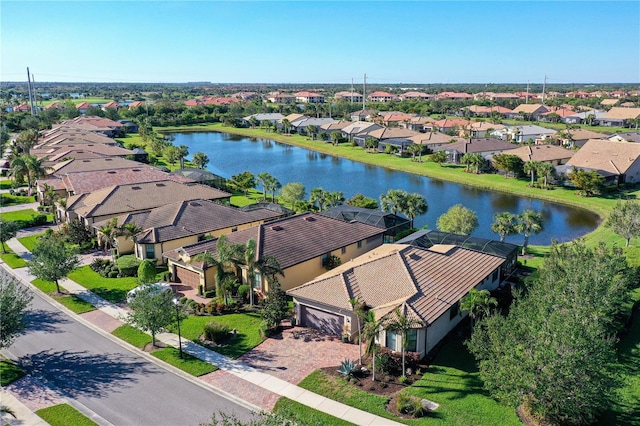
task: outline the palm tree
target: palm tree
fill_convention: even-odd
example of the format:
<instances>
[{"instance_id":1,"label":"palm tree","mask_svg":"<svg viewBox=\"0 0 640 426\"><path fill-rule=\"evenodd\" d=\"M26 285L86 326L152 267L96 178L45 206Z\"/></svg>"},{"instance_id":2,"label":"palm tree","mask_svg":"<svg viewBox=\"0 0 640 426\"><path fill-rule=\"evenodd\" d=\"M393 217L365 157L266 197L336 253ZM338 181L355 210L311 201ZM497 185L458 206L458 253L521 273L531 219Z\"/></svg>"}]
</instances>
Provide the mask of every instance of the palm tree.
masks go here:
<instances>
[{"instance_id":1,"label":"palm tree","mask_svg":"<svg viewBox=\"0 0 640 426\"><path fill-rule=\"evenodd\" d=\"M282 119L281 123L284 129L286 135L287 133L288 135L291 126L291 122L288 119L284 118L285 119Z\"/></svg>"},{"instance_id":2,"label":"palm tree","mask_svg":"<svg viewBox=\"0 0 640 426\"><path fill-rule=\"evenodd\" d=\"M472 162L472 156L475 154L469 153L465 153L461 158L461 163L465 164L465 172L469 172L470 166Z\"/></svg>"},{"instance_id":3,"label":"palm tree","mask_svg":"<svg viewBox=\"0 0 640 426\"><path fill-rule=\"evenodd\" d=\"M478 175L480 171L480 167L485 163L486 159L479 153L475 153L471 155L471 165L474 167L476 175L477 173Z\"/></svg>"},{"instance_id":4,"label":"palm tree","mask_svg":"<svg viewBox=\"0 0 640 426\"><path fill-rule=\"evenodd\" d=\"M364 327L362 331L364 339L367 343L365 349L365 354L372 357L372 380L375 381L375 368L376 340L381 328L383 320L381 319L376 319L375 312L369 309L363 317L364 321Z\"/></svg>"},{"instance_id":5,"label":"palm tree","mask_svg":"<svg viewBox=\"0 0 640 426\"><path fill-rule=\"evenodd\" d=\"M353 298L349 300L349 302L356 315L358 324L358 334L359 356L359 365L362 365L362 345L361 347L362 339L362 326L361 322L366 314L365 309L366 305L357 298Z\"/></svg>"},{"instance_id":6,"label":"palm tree","mask_svg":"<svg viewBox=\"0 0 640 426\"><path fill-rule=\"evenodd\" d=\"M528 244L529 237L531 233L536 234L543 230L543 219L541 213L530 209L527 209L520 214L518 218L519 222L517 225L517 232L524 234L524 241L522 249L522 256L526 255L526 251Z\"/></svg>"},{"instance_id":7,"label":"palm tree","mask_svg":"<svg viewBox=\"0 0 640 426\"><path fill-rule=\"evenodd\" d=\"M424 322L419 319L412 316L407 313L406 303L402 305L402 311L399 306L394 309L394 320L388 325L387 330L395 333L401 336L402 340L402 376L405 376L405 353L408 345L407 334L411 329L424 327Z\"/></svg>"},{"instance_id":8,"label":"palm tree","mask_svg":"<svg viewBox=\"0 0 640 426\"><path fill-rule=\"evenodd\" d=\"M180 165L180 169L184 169L184 159L187 155L188 157L189 151L188 146L184 145L181 145L177 147L177 152L179 157Z\"/></svg>"},{"instance_id":9,"label":"palm tree","mask_svg":"<svg viewBox=\"0 0 640 426\"><path fill-rule=\"evenodd\" d=\"M318 133L317 126L313 125L309 125L305 127L305 130L312 140L315 140L316 134Z\"/></svg>"},{"instance_id":10,"label":"palm tree","mask_svg":"<svg viewBox=\"0 0 640 426\"><path fill-rule=\"evenodd\" d=\"M409 146L408 146L406 150L406 151L412 155L412 161L416 161L416 155L421 153L423 149L423 146L419 144L413 144Z\"/></svg>"},{"instance_id":11,"label":"palm tree","mask_svg":"<svg viewBox=\"0 0 640 426\"><path fill-rule=\"evenodd\" d=\"M406 195L403 205L400 207L402 208L401 212L407 216L411 221L410 225L413 229L414 220L416 216L424 214L428 211L428 205L425 197L418 193L412 193Z\"/></svg>"},{"instance_id":12,"label":"palm tree","mask_svg":"<svg viewBox=\"0 0 640 426\"><path fill-rule=\"evenodd\" d=\"M327 203L329 207L335 207L344 203L345 199L344 194L340 191L332 191L327 194Z\"/></svg>"},{"instance_id":13,"label":"palm tree","mask_svg":"<svg viewBox=\"0 0 640 426\"><path fill-rule=\"evenodd\" d=\"M134 222L130 222L123 225L119 228L119 233L124 236L126 240L131 240L134 245L134 254L136 251L136 247L137 239L136 235L140 233L144 229L139 226Z\"/></svg>"},{"instance_id":14,"label":"palm tree","mask_svg":"<svg viewBox=\"0 0 640 426\"><path fill-rule=\"evenodd\" d=\"M23 184L25 177L28 177L29 172L25 160L24 156L17 156L10 162L11 169L10 173L13 178L15 187L16 186ZM30 186L30 180L29 183Z\"/></svg>"},{"instance_id":15,"label":"palm tree","mask_svg":"<svg viewBox=\"0 0 640 426\"><path fill-rule=\"evenodd\" d=\"M216 248L216 255L206 252L200 253L193 257L192 261L200 261L204 263L203 270L208 265L216 267L216 276L215 280L216 290L216 298L224 298L223 282L227 273L231 273L235 275L237 265L243 257L243 253L244 247L239 244L229 244L225 235L218 237Z\"/></svg>"},{"instance_id":16,"label":"palm tree","mask_svg":"<svg viewBox=\"0 0 640 426\"><path fill-rule=\"evenodd\" d=\"M118 233L118 217L108 221L98 229L97 239L99 247L104 247L105 251L111 249L112 259L115 264L116 260L115 253L113 249L114 243Z\"/></svg>"},{"instance_id":17,"label":"palm tree","mask_svg":"<svg viewBox=\"0 0 640 426\"><path fill-rule=\"evenodd\" d=\"M533 161L528 161L524 164L523 171L528 174L530 174L531 179L530 186L533 187L534 185L534 177L541 163L538 161L531 160Z\"/></svg>"},{"instance_id":18,"label":"palm tree","mask_svg":"<svg viewBox=\"0 0 640 426\"><path fill-rule=\"evenodd\" d=\"M496 307L498 304L497 300L493 297L491 297L490 293L487 289L479 290L474 288L469 291L469 293L460 300L460 309L463 311L468 311L471 319L472 328L476 327L474 322L489 314L491 307Z\"/></svg>"},{"instance_id":19,"label":"palm tree","mask_svg":"<svg viewBox=\"0 0 640 426\"><path fill-rule=\"evenodd\" d=\"M329 192L320 187L311 190L309 200L315 207L317 203L318 211L323 211L328 203Z\"/></svg>"},{"instance_id":20,"label":"palm tree","mask_svg":"<svg viewBox=\"0 0 640 426\"><path fill-rule=\"evenodd\" d=\"M330 133L330 137L334 146L337 146L340 139L341 139L342 135L342 133L338 131L335 131Z\"/></svg>"},{"instance_id":21,"label":"palm tree","mask_svg":"<svg viewBox=\"0 0 640 426\"><path fill-rule=\"evenodd\" d=\"M507 212L502 212L494 215L494 222L491 226L491 230L501 236L499 241L504 242L506 235L514 235L518 233L517 226L517 215Z\"/></svg>"},{"instance_id":22,"label":"palm tree","mask_svg":"<svg viewBox=\"0 0 640 426\"><path fill-rule=\"evenodd\" d=\"M540 162L537 169L537 173L539 177L543 178L543 188L547 188L549 178L553 175L554 171L554 167L551 163L545 162Z\"/></svg>"},{"instance_id":23,"label":"palm tree","mask_svg":"<svg viewBox=\"0 0 640 426\"><path fill-rule=\"evenodd\" d=\"M386 194L381 195L380 199L381 203L381 211L389 211L395 215L398 211L402 211L404 209L405 201L408 195L407 191L395 189L389 189Z\"/></svg>"},{"instance_id":24,"label":"palm tree","mask_svg":"<svg viewBox=\"0 0 640 426\"><path fill-rule=\"evenodd\" d=\"M281 183L279 182L277 178L274 177L269 175L263 182L265 192L266 191L272 192L271 193L272 197L271 199L272 203L275 203L275 192L282 187Z\"/></svg>"},{"instance_id":25,"label":"palm tree","mask_svg":"<svg viewBox=\"0 0 640 426\"><path fill-rule=\"evenodd\" d=\"M267 182L271 179L274 178L267 172L263 172L259 174L256 177L257 182L262 185L263 189L263 200L266 201L267 186Z\"/></svg>"}]
</instances>

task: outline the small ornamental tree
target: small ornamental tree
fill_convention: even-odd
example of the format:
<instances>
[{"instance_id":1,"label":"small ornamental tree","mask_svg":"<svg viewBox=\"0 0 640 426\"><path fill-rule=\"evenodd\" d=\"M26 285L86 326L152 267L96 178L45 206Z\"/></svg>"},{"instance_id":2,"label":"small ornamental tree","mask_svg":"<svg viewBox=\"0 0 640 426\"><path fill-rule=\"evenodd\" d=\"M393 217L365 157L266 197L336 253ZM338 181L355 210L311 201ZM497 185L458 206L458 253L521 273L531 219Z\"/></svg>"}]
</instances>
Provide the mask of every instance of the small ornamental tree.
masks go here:
<instances>
[{"instance_id":1,"label":"small ornamental tree","mask_svg":"<svg viewBox=\"0 0 640 426\"><path fill-rule=\"evenodd\" d=\"M281 321L288 317L289 309L285 292L282 290L278 279L274 277L270 282L269 287L270 287L263 305L261 313L265 327L269 330L275 330L280 325Z\"/></svg>"},{"instance_id":2,"label":"small ornamental tree","mask_svg":"<svg viewBox=\"0 0 640 426\"><path fill-rule=\"evenodd\" d=\"M75 248L66 246L65 243L53 235L47 235L40 238L32 250L32 260L28 262L29 273L43 280L47 281L54 282L58 293L60 293L59 280L78 267L80 262Z\"/></svg>"},{"instance_id":3,"label":"small ornamental tree","mask_svg":"<svg viewBox=\"0 0 640 426\"><path fill-rule=\"evenodd\" d=\"M470 235L478 226L478 219L475 212L459 204L453 206L445 213L438 218L437 223L437 227L440 231L463 235Z\"/></svg>"},{"instance_id":4,"label":"small ornamental tree","mask_svg":"<svg viewBox=\"0 0 640 426\"><path fill-rule=\"evenodd\" d=\"M619 200L616 206L612 209L608 218L605 224L617 234L624 238L626 243L626 247L628 247L632 238L640 236L640 204L634 201L625 201Z\"/></svg>"},{"instance_id":5,"label":"small ornamental tree","mask_svg":"<svg viewBox=\"0 0 640 426\"><path fill-rule=\"evenodd\" d=\"M137 273L138 277L138 281L143 284L153 283L156 279L157 269L156 271L155 261L151 259L144 259L138 267Z\"/></svg>"},{"instance_id":6,"label":"small ornamental tree","mask_svg":"<svg viewBox=\"0 0 640 426\"><path fill-rule=\"evenodd\" d=\"M17 278L0 268L0 349L10 346L18 335L24 330L26 310L32 299L32 293L24 286L20 282Z\"/></svg>"},{"instance_id":7,"label":"small ornamental tree","mask_svg":"<svg viewBox=\"0 0 640 426\"><path fill-rule=\"evenodd\" d=\"M0 218L0 241L2 248L2 252L6 254L5 242L15 237L19 228L17 223L13 221L5 221Z\"/></svg>"},{"instance_id":8,"label":"small ornamental tree","mask_svg":"<svg viewBox=\"0 0 640 426\"><path fill-rule=\"evenodd\" d=\"M164 329L175 320L175 311L173 305L173 293L170 291L159 291L149 284L136 293L135 299L129 305L131 312L127 315L126 320L128 323L142 330L150 333L152 337L152 346L156 344L155 338L156 334Z\"/></svg>"}]
</instances>

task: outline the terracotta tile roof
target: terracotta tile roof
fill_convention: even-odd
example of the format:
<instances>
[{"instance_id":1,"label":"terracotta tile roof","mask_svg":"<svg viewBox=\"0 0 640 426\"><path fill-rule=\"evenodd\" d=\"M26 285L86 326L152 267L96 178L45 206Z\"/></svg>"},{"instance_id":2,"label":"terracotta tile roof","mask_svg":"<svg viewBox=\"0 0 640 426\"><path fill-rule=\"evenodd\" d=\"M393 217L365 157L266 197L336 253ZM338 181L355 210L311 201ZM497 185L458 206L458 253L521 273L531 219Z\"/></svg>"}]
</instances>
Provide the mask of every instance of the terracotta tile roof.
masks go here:
<instances>
[{"instance_id":1,"label":"terracotta tile roof","mask_svg":"<svg viewBox=\"0 0 640 426\"><path fill-rule=\"evenodd\" d=\"M92 105L87 102L81 102L76 105L77 110L78 109L86 109L91 107Z\"/></svg>"},{"instance_id":2,"label":"terracotta tile roof","mask_svg":"<svg viewBox=\"0 0 640 426\"><path fill-rule=\"evenodd\" d=\"M509 151L508 154L520 157L524 162L531 161L551 162L557 160L568 160L573 156L575 152L555 145L533 145L531 146L523 146Z\"/></svg>"},{"instance_id":3,"label":"terracotta tile roof","mask_svg":"<svg viewBox=\"0 0 640 426\"><path fill-rule=\"evenodd\" d=\"M453 140L458 141L464 141L465 139L458 137L448 135L444 133L438 132L428 132L424 133L421 133L408 139L417 144L427 145L432 144L442 144L449 143Z\"/></svg>"},{"instance_id":4,"label":"terracotta tile roof","mask_svg":"<svg viewBox=\"0 0 640 426\"><path fill-rule=\"evenodd\" d=\"M113 101L110 101L103 105L102 108L118 108L120 106L117 102Z\"/></svg>"},{"instance_id":5,"label":"terracotta tile roof","mask_svg":"<svg viewBox=\"0 0 640 426\"><path fill-rule=\"evenodd\" d=\"M637 162L640 155L640 144L636 143L623 142L599 140L588 140L574 155L567 163L568 166L604 171L615 175L624 174L633 164Z\"/></svg>"},{"instance_id":6,"label":"terracotta tile roof","mask_svg":"<svg viewBox=\"0 0 640 426\"><path fill-rule=\"evenodd\" d=\"M105 170L113 170L131 168L138 166L144 166L141 163L123 158L119 157L103 157L99 158L77 159L72 159L61 162L53 166L53 173L60 175L68 173Z\"/></svg>"},{"instance_id":7,"label":"terracotta tile roof","mask_svg":"<svg viewBox=\"0 0 640 426\"><path fill-rule=\"evenodd\" d=\"M145 104L141 101L134 101L129 104L129 108L135 108L140 106L144 106Z\"/></svg>"},{"instance_id":8,"label":"terracotta tile roof","mask_svg":"<svg viewBox=\"0 0 640 426\"><path fill-rule=\"evenodd\" d=\"M371 137L380 140L395 138L409 138L415 136L419 134L419 132L408 129L402 128L393 128L383 127L383 128L371 131L367 134Z\"/></svg>"},{"instance_id":9,"label":"terracotta tile roof","mask_svg":"<svg viewBox=\"0 0 640 426\"><path fill-rule=\"evenodd\" d=\"M565 117L572 116L576 114L576 111L570 109L562 108L560 109L554 110L543 113L540 115L547 116L551 114L556 114L561 117Z\"/></svg>"},{"instance_id":10,"label":"terracotta tile roof","mask_svg":"<svg viewBox=\"0 0 640 426\"><path fill-rule=\"evenodd\" d=\"M566 130L563 132L571 134L573 139L576 140L601 139L608 138L608 135L601 133L588 130L580 128L576 129L572 129Z\"/></svg>"},{"instance_id":11,"label":"terracotta tile roof","mask_svg":"<svg viewBox=\"0 0 640 426\"><path fill-rule=\"evenodd\" d=\"M68 192L72 194L80 194L93 192L103 188L119 185L170 180L183 183L193 183L193 180L180 176L171 174L154 167L141 164L139 164L131 168L126 168L72 172L66 173L63 179Z\"/></svg>"},{"instance_id":12,"label":"terracotta tile roof","mask_svg":"<svg viewBox=\"0 0 640 426\"><path fill-rule=\"evenodd\" d=\"M358 258L344 264L326 273L314 280L288 291L287 294L297 298L315 301L346 310L352 310L349 302L349 298L360 298L366 305L375 309L378 317L386 315L396 307L406 304L410 311L427 323L432 323L444 313L470 290L479 284L504 262L502 258L459 247L451 246L442 247L434 246L430 249L396 244L386 244Z\"/></svg>"},{"instance_id":13,"label":"terracotta tile roof","mask_svg":"<svg viewBox=\"0 0 640 426\"><path fill-rule=\"evenodd\" d=\"M391 93L382 91L376 91L374 92L369 94L368 97L372 98L373 97L389 97L393 98L397 97L397 96Z\"/></svg>"},{"instance_id":14,"label":"terracotta tile roof","mask_svg":"<svg viewBox=\"0 0 640 426\"><path fill-rule=\"evenodd\" d=\"M436 121L432 124L440 128L463 127L463 128L468 126L473 123L472 122L468 120L462 119L444 119Z\"/></svg>"},{"instance_id":15,"label":"terracotta tile roof","mask_svg":"<svg viewBox=\"0 0 640 426\"><path fill-rule=\"evenodd\" d=\"M438 99L466 99L473 98L473 96L467 93L447 92L441 92L436 95L437 100Z\"/></svg>"},{"instance_id":16,"label":"terracotta tile roof","mask_svg":"<svg viewBox=\"0 0 640 426\"><path fill-rule=\"evenodd\" d=\"M499 124L488 122L473 122L470 127L474 130L479 131L486 131L490 129L497 130L505 128L506 126Z\"/></svg>"},{"instance_id":17,"label":"terracotta tile roof","mask_svg":"<svg viewBox=\"0 0 640 426\"><path fill-rule=\"evenodd\" d=\"M512 112L517 113L521 112L531 114L540 111L544 112L549 110L548 108L541 104L521 104L516 107Z\"/></svg>"},{"instance_id":18,"label":"terracotta tile roof","mask_svg":"<svg viewBox=\"0 0 640 426\"><path fill-rule=\"evenodd\" d=\"M97 143L93 144L68 144L52 147L44 147L40 149L34 149L30 151L32 155L35 155L39 158L44 158L48 161L58 161L64 158L95 158L107 156L124 156L133 154L133 151L114 146Z\"/></svg>"}]
</instances>

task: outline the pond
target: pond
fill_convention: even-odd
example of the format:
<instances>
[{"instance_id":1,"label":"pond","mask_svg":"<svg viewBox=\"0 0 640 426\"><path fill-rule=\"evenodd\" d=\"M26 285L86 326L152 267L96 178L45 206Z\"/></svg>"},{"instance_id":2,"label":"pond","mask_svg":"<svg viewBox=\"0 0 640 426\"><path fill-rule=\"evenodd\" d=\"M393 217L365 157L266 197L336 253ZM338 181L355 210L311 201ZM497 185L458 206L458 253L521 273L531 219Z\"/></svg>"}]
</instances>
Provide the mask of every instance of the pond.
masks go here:
<instances>
[{"instance_id":1,"label":"pond","mask_svg":"<svg viewBox=\"0 0 640 426\"><path fill-rule=\"evenodd\" d=\"M472 234L479 237L495 239L499 238L491 229L494 213L507 211L517 214L526 209L541 211L544 218L544 231L530 237L530 244L549 245L553 239L562 242L577 238L595 229L598 224L598 216L586 210L503 193L490 191L365 164L273 141L215 132L197 133L175 133L175 146L187 145L191 156L194 152L204 152L211 159L206 169L227 179L246 170L256 175L265 171L276 177L281 183L300 182L305 186L308 195L313 188L320 187L329 191L342 191L347 199L359 193L377 200L390 189L402 189L411 193L420 193L426 198L429 208L427 214L415 218L415 227L436 229L437 218L455 204L461 204L477 213L480 227ZM523 235L507 237L507 241L516 244L522 244Z\"/></svg>"}]
</instances>

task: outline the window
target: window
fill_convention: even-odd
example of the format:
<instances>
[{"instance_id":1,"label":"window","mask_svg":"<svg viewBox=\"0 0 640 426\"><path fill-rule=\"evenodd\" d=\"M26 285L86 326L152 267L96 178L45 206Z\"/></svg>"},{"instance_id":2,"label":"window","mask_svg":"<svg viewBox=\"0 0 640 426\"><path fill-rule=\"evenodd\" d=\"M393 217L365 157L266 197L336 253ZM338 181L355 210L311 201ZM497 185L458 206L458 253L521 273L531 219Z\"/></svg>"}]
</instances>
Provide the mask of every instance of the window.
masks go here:
<instances>
[{"instance_id":1,"label":"window","mask_svg":"<svg viewBox=\"0 0 640 426\"><path fill-rule=\"evenodd\" d=\"M450 309L450 320L453 320L454 317L458 315L459 311L459 302L456 302Z\"/></svg>"},{"instance_id":2,"label":"window","mask_svg":"<svg viewBox=\"0 0 640 426\"><path fill-rule=\"evenodd\" d=\"M146 254L145 258L155 258L155 246L153 245L145 245Z\"/></svg>"},{"instance_id":3,"label":"window","mask_svg":"<svg viewBox=\"0 0 640 426\"><path fill-rule=\"evenodd\" d=\"M390 350L396 351L397 349L397 334L393 332L389 331L386 331L386 347L392 349Z\"/></svg>"},{"instance_id":4,"label":"window","mask_svg":"<svg viewBox=\"0 0 640 426\"><path fill-rule=\"evenodd\" d=\"M254 278L253 288L261 290L262 288L262 278L260 273L256 272Z\"/></svg>"},{"instance_id":5,"label":"window","mask_svg":"<svg viewBox=\"0 0 640 426\"><path fill-rule=\"evenodd\" d=\"M357 247L358 249L362 248L362 241L358 241L357 243Z\"/></svg>"},{"instance_id":6,"label":"window","mask_svg":"<svg viewBox=\"0 0 640 426\"><path fill-rule=\"evenodd\" d=\"M496 269L493 273L492 277L492 281L494 281L495 282L498 277L498 270Z\"/></svg>"},{"instance_id":7,"label":"window","mask_svg":"<svg viewBox=\"0 0 640 426\"><path fill-rule=\"evenodd\" d=\"M235 232L239 229L237 227L233 227L231 230L231 232Z\"/></svg>"},{"instance_id":8,"label":"window","mask_svg":"<svg viewBox=\"0 0 640 426\"><path fill-rule=\"evenodd\" d=\"M345 254L346 252L346 247L342 247L341 250L341 254Z\"/></svg>"},{"instance_id":9,"label":"window","mask_svg":"<svg viewBox=\"0 0 640 426\"><path fill-rule=\"evenodd\" d=\"M418 330L416 329L411 329L407 331L407 343L406 350L410 352L416 352L417 350L417 338Z\"/></svg>"}]
</instances>

